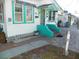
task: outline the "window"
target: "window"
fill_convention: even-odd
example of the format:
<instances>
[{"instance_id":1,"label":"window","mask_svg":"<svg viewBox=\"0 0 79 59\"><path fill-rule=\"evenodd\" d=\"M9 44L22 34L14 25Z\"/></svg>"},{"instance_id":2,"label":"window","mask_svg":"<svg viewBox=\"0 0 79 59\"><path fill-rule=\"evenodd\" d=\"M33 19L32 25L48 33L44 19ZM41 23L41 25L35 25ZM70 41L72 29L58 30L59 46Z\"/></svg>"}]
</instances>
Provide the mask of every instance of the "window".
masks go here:
<instances>
[{"instance_id":1,"label":"window","mask_svg":"<svg viewBox=\"0 0 79 59\"><path fill-rule=\"evenodd\" d=\"M26 17L27 22L28 21L32 21L32 7L28 5L27 8L27 12L26 15L27 13Z\"/></svg>"},{"instance_id":2,"label":"window","mask_svg":"<svg viewBox=\"0 0 79 59\"><path fill-rule=\"evenodd\" d=\"M22 22L22 8L21 4L16 3L15 6L16 4L15 9L15 19L20 22L21 20Z\"/></svg>"},{"instance_id":3,"label":"window","mask_svg":"<svg viewBox=\"0 0 79 59\"><path fill-rule=\"evenodd\" d=\"M18 3L15 3L15 20L17 23L21 23L24 22L22 15L22 4Z\"/></svg>"},{"instance_id":4,"label":"window","mask_svg":"<svg viewBox=\"0 0 79 59\"><path fill-rule=\"evenodd\" d=\"M0 23L3 23L3 15L4 17L3 13L4 15L3 10L3 3L0 3Z\"/></svg>"},{"instance_id":5,"label":"window","mask_svg":"<svg viewBox=\"0 0 79 59\"><path fill-rule=\"evenodd\" d=\"M20 24L24 23L23 12L23 4L20 3L15 0L12 0L12 18L13 16L12 20L13 18L13 23L16 24Z\"/></svg>"},{"instance_id":6,"label":"window","mask_svg":"<svg viewBox=\"0 0 79 59\"><path fill-rule=\"evenodd\" d=\"M33 6L29 5L26 5L26 22L28 23L29 22L33 22L33 13L34 15L33 10Z\"/></svg>"},{"instance_id":7,"label":"window","mask_svg":"<svg viewBox=\"0 0 79 59\"><path fill-rule=\"evenodd\" d=\"M49 21L54 21L55 19L55 15L57 11L49 11Z\"/></svg>"},{"instance_id":8,"label":"window","mask_svg":"<svg viewBox=\"0 0 79 59\"><path fill-rule=\"evenodd\" d=\"M49 11L49 21L51 21L51 11Z\"/></svg>"},{"instance_id":9,"label":"window","mask_svg":"<svg viewBox=\"0 0 79 59\"><path fill-rule=\"evenodd\" d=\"M12 18L13 16L12 20L13 18L13 23L18 24L19 23L20 24L29 23L30 21L30 23L34 22L33 17L34 19L33 15L34 17L33 13L34 15L33 11L34 12L33 6L32 5L28 5L24 3L23 5L23 3L19 3L17 0L17 2L14 0L12 0Z\"/></svg>"}]
</instances>

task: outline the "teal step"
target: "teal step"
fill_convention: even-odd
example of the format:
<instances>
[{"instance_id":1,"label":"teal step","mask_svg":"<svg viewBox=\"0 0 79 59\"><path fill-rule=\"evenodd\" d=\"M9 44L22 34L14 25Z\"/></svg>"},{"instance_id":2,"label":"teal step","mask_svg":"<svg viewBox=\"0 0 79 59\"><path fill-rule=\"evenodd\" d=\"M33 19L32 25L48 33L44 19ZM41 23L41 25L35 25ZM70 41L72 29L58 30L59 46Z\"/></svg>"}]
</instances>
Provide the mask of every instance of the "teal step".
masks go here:
<instances>
[{"instance_id":1,"label":"teal step","mask_svg":"<svg viewBox=\"0 0 79 59\"><path fill-rule=\"evenodd\" d=\"M53 24L46 24L46 25L49 29L57 32L61 32L61 28L60 28Z\"/></svg>"},{"instance_id":2,"label":"teal step","mask_svg":"<svg viewBox=\"0 0 79 59\"><path fill-rule=\"evenodd\" d=\"M37 28L37 30L41 36L45 36L49 38L54 37L54 33L45 25L38 25Z\"/></svg>"}]
</instances>

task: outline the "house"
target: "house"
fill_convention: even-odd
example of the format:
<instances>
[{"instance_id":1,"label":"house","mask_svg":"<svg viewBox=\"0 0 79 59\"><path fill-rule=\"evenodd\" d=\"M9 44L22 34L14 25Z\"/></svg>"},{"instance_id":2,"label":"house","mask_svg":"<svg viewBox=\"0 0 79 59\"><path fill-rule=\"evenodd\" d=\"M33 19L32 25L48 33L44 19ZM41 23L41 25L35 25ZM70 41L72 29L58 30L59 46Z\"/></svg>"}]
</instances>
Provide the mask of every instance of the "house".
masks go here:
<instances>
[{"instance_id":1,"label":"house","mask_svg":"<svg viewBox=\"0 0 79 59\"><path fill-rule=\"evenodd\" d=\"M53 23L57 24L55 23L56 19L55 21L56 17L55 16L59 15L57 14L58 12L56 11L61 11L62 10L59 5L58 5L56 1L52 0L54 1L50 0L49 1L47 0L48 1L41 0L43 1L40 0L38 3L37 0L26 0L28 1L24 0L0 0L0 10L1 8L0 13L0 21L1 19L0 23L3 27L3 29L6 35L7 39L8 42L13 41L15 41L21 37L25 37L29 35L33 35L33 32L37 30L36 27L37 29L37 25L45 23L45 24L49 23Z\"/></svg>"}]
</instances>

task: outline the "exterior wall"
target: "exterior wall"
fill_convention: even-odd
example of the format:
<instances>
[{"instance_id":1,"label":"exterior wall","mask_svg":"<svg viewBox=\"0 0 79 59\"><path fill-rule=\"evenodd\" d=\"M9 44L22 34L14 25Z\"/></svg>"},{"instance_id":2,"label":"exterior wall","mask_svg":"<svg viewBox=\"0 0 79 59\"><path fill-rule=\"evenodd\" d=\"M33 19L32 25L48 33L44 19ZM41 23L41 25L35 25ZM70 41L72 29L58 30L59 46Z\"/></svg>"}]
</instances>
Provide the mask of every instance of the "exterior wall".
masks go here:
<instances>
[{"instance_id":1,"label":"exterior wall","mask_svg":"<svg viewBox=\"0 0 79 59\"><path fill-rule=\"evenodd\" d=\"M10 0L5 0L6 4L5 2L5 15L6 21L7 35L8 37L15 36L21 34L26 34L31 33L36 30L36 26L41 23L40 22L39 18L35 18L35 14L39 15L38 14L38 11L35 7L34 10L34 23L30 23L26 24L28 23L24 24L13 24L12 13L12 1ZM11 18L11 21L9 23L9 18Z\"/></svg>"},{"instance_id":2,"label":"exterior wall","mask_svg":"<svg viewBox=\"0 0 79 59\"><path fill-rule=\"evenodd\" d=\"M31 33L36 30L36 27L39 23L40 25L40 17L36 18L35 17L35 16L39 16L38 11L38 9L36 8L34 8L34 23L30 23L20 24L13 24L12 13L12 0L5 0L5 25L7 37L16 36L16 35L25 34ZM54 22L49 22L48 19L48 15L46 13L45 18L45 23L48 24L46 23L50 23L57 24ZM33 1L28 0L31 2ZM8 20L11 19L11 21Z\"/></svg>"}]
</instances>

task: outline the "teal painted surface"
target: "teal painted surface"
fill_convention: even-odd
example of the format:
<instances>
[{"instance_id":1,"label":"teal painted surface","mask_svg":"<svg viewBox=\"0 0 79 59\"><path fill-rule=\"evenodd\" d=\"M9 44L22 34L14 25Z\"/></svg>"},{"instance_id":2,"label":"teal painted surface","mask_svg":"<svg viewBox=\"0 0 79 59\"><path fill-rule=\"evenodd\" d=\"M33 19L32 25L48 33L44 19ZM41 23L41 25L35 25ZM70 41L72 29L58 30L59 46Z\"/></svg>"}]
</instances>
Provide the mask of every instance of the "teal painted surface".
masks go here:
<instances>
[{"instance_id":1,"label":"teal painted surface","mask_svg":"<svg viewBox=\"0 0 79 59\"><path fill-rule=\"evenodd\" d=\"M0 59L10 59L10 58L20 54L26 52L27 52L33 49L41 47L48 44L48 42L41 40L37 41L35 41L28 44L27 44L14 48L1 52L0 53Z\"/></svg>"},{"instance_id":2,"label":"teal painted surface","mask_svg":"<svg viewBox=\"0 0 79 59\"><path fill-rule=\"evenodd\" d=\"M23 11L24 15L24 20L25 22L24 23L26 24L26 13L27 9L25 8L27 8L25 2L24 5L24 13Z\"/></svg>"},{"instance_id":3,"label":"teal painted surface","mask_svg":"<svg viewBox=\"0 0 79 59\"><path fill-rule=\"evenodd\" d=\"M13 25L14 23L14 14L15 16L14 9L15 11L14 4L14 0L12 0L12 15Z\"/></svg>"},{"instance_id":4,"label":"teal painted surface","mask_svg":"<svg viewBox=\"0 0 79 59\"><path fill-rule=\"evenodd\" d=\"M34 7L32 5L32 16L33 24L35 22L34 19Z\"/></svg>"},{"instance_id":5,"label":"teal painted surface","mask_svg":"<svg viewBox=\"0 0 79 59\"><path fill-rule=\"evenodd\" d=\"M50 38L54 36L54 34L47 26L43 25L38 25L37 27L37 31L39 31L39 34L42 36L48 36L46 37Z\"/></svg>"},{"instance_id":6,"label":"teal painted surface","mask_svg":"<svg viewBox=\"0 0 79 59\"><path fill-rule=\"evenodd\" d=\"M52 30L57 32L61 32L61 29L55 25L53 24L47 24L47 27Z\"/></svg>"}]
</instances>

